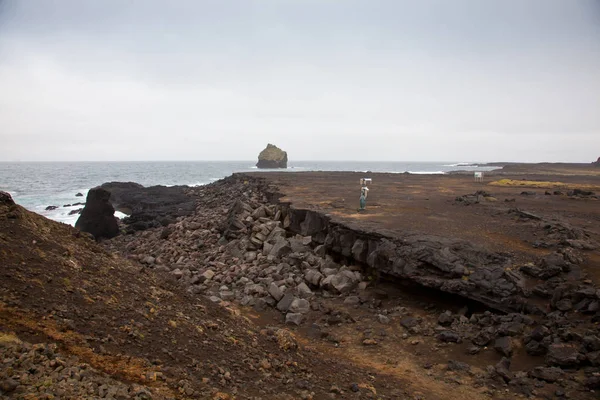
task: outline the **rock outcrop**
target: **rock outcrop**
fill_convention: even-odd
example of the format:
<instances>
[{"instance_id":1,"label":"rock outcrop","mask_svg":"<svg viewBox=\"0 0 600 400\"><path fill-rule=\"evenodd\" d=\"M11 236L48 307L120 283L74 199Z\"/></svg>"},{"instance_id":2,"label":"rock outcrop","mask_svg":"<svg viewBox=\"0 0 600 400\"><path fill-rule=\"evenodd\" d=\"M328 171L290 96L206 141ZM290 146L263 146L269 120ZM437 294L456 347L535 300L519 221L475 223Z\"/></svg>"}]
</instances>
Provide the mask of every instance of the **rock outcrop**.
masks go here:
<instances>
[{"instance_id":1,"label":"rock outcrop","mask_svg":"<svg viewBox=\"0 0 600 400\"><path fill-rule=\"evenodd\" d=\"M259 168L287 168L287 153L276 146L269 143L266 148L259 154L258 159L258 163L255 165Z\"/></svg>"},{"instance_id":2,"label":"rock outcrop","mask_svg":"<svg viewBox=\"0 0 600 400\"><path fill-rule=\"evenodd\" d=\"M11 206L15 204L10 194L6 192L0 191L0 204Z\"/></svg>"},{"instance_id":3,"label":"rock outcrop","mask_svg":"<svg viewBox=\"0 0 600 400\"><path fill-rule=\"evenodd\" d=\"M111 193L108 191L97 186L89 191L87 197L86 204L77 221L75 227L85 232L92 234L97 240L101 238L111 238L117 236L119 232L118 222L114 214L115 210L110 201Z\"/></svg>"},{"instance_id":4,"label":"rock outcrop","mask_svg":"<svg viewBox=\"0 0 600 400\"><path fill-rule=\"evenodd\" d=\"M147 187L131 182L110 182L99 186L111 193L111 202L115 209L130 216L122 221L133 231L165 226L175 221L177 217L188 215L195 211L195 201L193 197L188 196L187 192L191 190L188 186L175 186L169 187L160 185Z\"/></svg>"},{"instance_id":5,"label":"rock outcrop","mask_svg":"<svg viewBox=\"0 0 600 400\"><path fill-rule=\"evenodd\" d=\"M600 167L600 158L599 156L596 162L593 162L591 163L597 167Z\"/></svg>"}]
</instances>

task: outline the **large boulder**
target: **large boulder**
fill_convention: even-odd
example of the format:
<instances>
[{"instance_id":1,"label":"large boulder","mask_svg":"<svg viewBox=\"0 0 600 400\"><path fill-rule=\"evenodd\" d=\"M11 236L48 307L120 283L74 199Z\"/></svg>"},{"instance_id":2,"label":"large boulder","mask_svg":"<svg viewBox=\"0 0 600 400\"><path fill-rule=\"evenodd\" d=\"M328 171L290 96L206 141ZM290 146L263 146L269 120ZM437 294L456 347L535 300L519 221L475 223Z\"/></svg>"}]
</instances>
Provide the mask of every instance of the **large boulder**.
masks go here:
<instances>
[{"instance_id":1,"label":"large boulder","mask_svg":"<svg viewBox=\"0 0 600 400\"><path fill-rule=\"evenodd\" d=\"M75 227L85 232L91 233L97 240L101 238L111 238L118 235L119 229L116 217L114 215L115 210L110 201L111 192L99 187L91 189L88 193L86 203L75 225Z\"/></svg>"},{"instance_id":2,"label":"large boulder","mask_svg":"<svg viewBox=\"0 0 600 400\"><path fill-rule=\"evenodd\" d=\"M259 168L287 168L287 153L276 146L269 143L266 148L259 154L258 159L258 163L255 165Z\"/></svg>"}]
</instances>

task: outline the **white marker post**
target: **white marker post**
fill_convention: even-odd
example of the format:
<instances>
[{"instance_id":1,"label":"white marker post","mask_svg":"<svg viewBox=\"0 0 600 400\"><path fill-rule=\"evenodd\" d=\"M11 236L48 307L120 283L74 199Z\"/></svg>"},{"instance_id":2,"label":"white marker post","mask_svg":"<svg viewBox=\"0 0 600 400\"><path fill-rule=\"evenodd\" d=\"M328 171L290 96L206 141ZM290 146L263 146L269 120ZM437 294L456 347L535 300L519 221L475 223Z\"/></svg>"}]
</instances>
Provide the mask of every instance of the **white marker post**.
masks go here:
<instances>
[{"instance_id":1,"label":"white marker post","mask_svg":"<svg viewBox=\"0 0 600 400\"><path fill-rule=\"evenodd\" d=\"M477 182L483 182L483 172L474 172L474 180Z\"/></svg>"}]
</instances>

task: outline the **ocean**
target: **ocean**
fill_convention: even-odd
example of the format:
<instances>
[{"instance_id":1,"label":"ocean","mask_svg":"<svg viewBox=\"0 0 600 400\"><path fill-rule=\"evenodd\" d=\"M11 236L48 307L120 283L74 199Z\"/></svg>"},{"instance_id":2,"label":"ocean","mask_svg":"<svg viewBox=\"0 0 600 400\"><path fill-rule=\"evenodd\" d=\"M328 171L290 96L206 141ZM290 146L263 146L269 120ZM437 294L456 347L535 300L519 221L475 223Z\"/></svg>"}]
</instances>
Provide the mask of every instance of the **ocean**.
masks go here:
<instances>
[{"instance_id":1,"label":"ocean","mask_svg":"<svg viewBox=\"0 0 600 400\"><path fill-rule=\"evenodd\" d=\"M110 181L136 182L145 186L158 185L185 185L194 186L207 184L228 176L235 172L256 171L255 162L249 161L193 161L183 162L0 162L0 190L9 192L17 203L30 210L54 220L74 225L78 217L78 214L68 215L71 211L79 209L82 205L71 204L84 201L89 189ZM496 168L479 166L474 163L446 162L384 162L298 161L288 163L288 170L277 170L292 173L302 171L363 171L397 173L441 174L458 169L465 170L484 171ZM55 210L45 210L49 206L57 206ZM77 197L76 193L81 193L84 197ZM118 213L119 218L125 216Z\"/></svg>"}]
</instances>

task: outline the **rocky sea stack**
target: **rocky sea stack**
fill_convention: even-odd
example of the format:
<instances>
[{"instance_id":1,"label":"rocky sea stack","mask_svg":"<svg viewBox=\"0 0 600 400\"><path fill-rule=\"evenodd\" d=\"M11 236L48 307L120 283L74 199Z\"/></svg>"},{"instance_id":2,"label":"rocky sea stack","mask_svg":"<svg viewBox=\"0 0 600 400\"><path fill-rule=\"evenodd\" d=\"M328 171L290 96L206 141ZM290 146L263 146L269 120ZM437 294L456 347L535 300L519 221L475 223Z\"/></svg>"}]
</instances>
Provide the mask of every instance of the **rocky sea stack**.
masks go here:
<instances>
[{"instance_id":1,"label":"rocky sea stack","mask_svg":"<svg viewBox=\"0 0 600 400\"><path fill-rule=\"evenodd\" d=\"M287 153L276 146L269 143L266 148L259 154L258 159L258 163L255 165L259 168L287 168Z\"/></svg>"},{"instance_id":2,"label":"rocky sea stack","mask_svg":"<svg viewBox=\"0 0 600 400\"><path fill-rule=\"evenodd\" d=\"M111 193L103 188L97 187L92 189L88 193L86 203L75 225L80 231L91 233L96 239L105 238L113 238L119 234L119 230L117 220L114 214L115 210L110 202Z\"/></svg>"}]
</instances>

